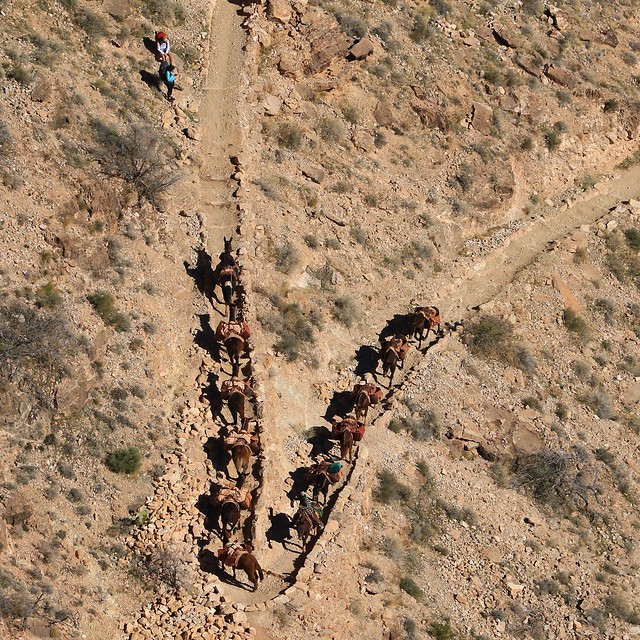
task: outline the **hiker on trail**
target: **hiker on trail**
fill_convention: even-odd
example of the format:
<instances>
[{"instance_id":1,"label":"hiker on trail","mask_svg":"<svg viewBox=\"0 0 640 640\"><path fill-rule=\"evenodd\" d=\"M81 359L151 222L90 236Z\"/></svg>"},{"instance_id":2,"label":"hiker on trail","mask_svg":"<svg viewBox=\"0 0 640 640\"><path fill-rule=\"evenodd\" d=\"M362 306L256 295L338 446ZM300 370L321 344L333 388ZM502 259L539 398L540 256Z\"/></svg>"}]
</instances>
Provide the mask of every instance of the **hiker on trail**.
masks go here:
<instances>
[{"instance_id":1,"label":"hiker on trail","mask_svg":"<svg viewBox=\"0 0 640 640\"><path fill-rule=\"evenodd\" d=\"M172 65L168 65L167 66L165 62L161 62L159 73L162 80L167 88L167 93L166 98L169 102L173 102L175 100L172 96L177 75L177 69Z\"/></svg>"},{"instance_id":2,"label":"hiker on trail","mask_svg":"<svg viewBox=\"0 0 640 640\"><path fill-rule=\"evenodd\" d=\"M161 31L156 33L156 59L162 62L166 62L170 65L173 63L172 56L170 52L171 48L167 35Z\"/></svg>"},{"instance_id":3,"label":"hiker on trail","mask_svg":"<svg viewBox=\"0 0 640 640\"><path fill-rule=\"evenodd\" d=\"M305 492L300 495L300 509L306 512L312 520L312 521L321 533L324 529L324 524L321 519L323 509L318 503L310 498Z\"/></svg>"}]
</instances>

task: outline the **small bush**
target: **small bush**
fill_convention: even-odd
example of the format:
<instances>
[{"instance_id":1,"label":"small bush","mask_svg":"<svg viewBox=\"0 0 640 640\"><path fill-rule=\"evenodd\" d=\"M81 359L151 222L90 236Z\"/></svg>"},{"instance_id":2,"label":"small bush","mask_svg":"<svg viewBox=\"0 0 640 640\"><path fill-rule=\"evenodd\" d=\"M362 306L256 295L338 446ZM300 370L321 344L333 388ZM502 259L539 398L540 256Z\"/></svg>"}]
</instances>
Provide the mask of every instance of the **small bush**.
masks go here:
<instances>
[{"instance_id":1,"label":"small bush","mask_svg":"<svg viewBox=\"0 0 640 640\"><path fill-rule=\"evenodd\" d=\"M87 298L98 314L106 323L112 326L118 331L122 332L127 331L131 328L131 324L126 315L118 311L115 306L115 299L110 293L103 291L98 291L93 294L88 295Z\"/></svg>"},{"instance_id":2,"label":"small bush","mask_svg":"<svg viewBox=\"0 0 640 640\"><path fill-rule=\"evenodd\" d=\"M401 579L399 583L399 587L404 591L415 599L419 601L423 599L424 595L422 590L415 582L411 577L406 576Z\"/></svg>"},{"instance_id":3,"label":"small bush","mask_svg":"<svg viewBox=\"0 0 640 640\"><path fill-rule=\"evenodd\" d=\"M362 565L370 571L364 577L365 582L370 583L378 583L383 582L384 576L378 566L372 563L368 562Z\"/></svg>"},{"instance_id":4,"label":"small bush","mask_svg":"<svg viewBox=\"0 0 640 640\"><path fill-rule=\"evenodd\" d=\"M529 151L533 149L534 145L533 139L529 136L528 136L523 139L521 143L520 148L525 151Z\"/></svg>"},{"instance_id":5,"label":"small bush","mask_svg":"<svg viewBox=\"0 0 640 640\"><path fill-rule=\"evenodd\" d=\"M316 249L320 246L320 242L317 237L312 234L313 233L308 233L304 238L304 242L310 250L311 249Z\"/></svg>"},{"instance_id":6,"label":"small bush","mask_svg":"<svg viewBox=\"0 0 640 640\"><path fill-rule=\"evenodd\" d=\"M317 129L319 134L324 141L339 143L346 137L346 131L342 121L334 117L327 116L322 118L319 123Z\"/></svg>"},{"instance_id":7,"label":"small bush","mask_svg":"<svg viewBox=\"0 0 640 640\"><path fill-rule=\"evenodd\" d=\"M386 470L382 470L377 474L378 482L378 486L374 493L374 498L383 504L389 504L396 501L408 500L412 494L410 488L399 481L393 472Z\"/></svg>"},{"instance_id":8,"label":"small bush","mask_svg":"<svg viewBox=\"0 0 640 640\"><path fill-rule=\"evenodd\" d=\"M611 397L604 387L600 386L593 392L583 396L579 399L586 405L601 419L615 419L616 416Z\"/></svg>"},{"instance_id":9,"label":"small bush","mask_svg":"<svg viewBox=\"0 0 640 640\"><path fill-rule=\"evenodd\" d=\"M588 326L584 320L574 311L570 308L565 308L563 316L563 320L564 324L568 330L579 335L584 336L588 334L589 330Z\"/></svg>"},{"instance_id":10,"label":"small bush","mask_svg":"<svg viewBox=\"0 0 640 640\"><path fill-rule=\"evenodd\" d=\"M303 145L304 135L302 129L294 123L286 122L277 127L276 140L279 146L280 146L293 151L297 151L301 149Z\"/></svg>"},{"instance_id":11,"label":"small bush","mask_svg":"<svg viewBox=\"0 0 640 640\"><path fill-rule=\"evenodd\" d=\"M60 294L53 283L49 282L36 289L35 298L36 305L40 308L52 309L57 307L60 303L62 299Z\"/></svg>"},{"instance_id":12,"label":"small bush","mask_svg":"<svg viewBox=\"0 0 640 640\"><path fill-rule=\"evenodd\" d=\"M16 80L19 84L28 85L31 81L33 75L32 70L20 62L14 60L6 71L6 77Z\"/></svg>"},{"instance_id":13,"label":"small bush","mask_svg":"<svg viewBox=\"0 0 640 640\"><path fill-rule=\"evenodd\" d=\"M99 38L107 36L109 33L109 26L106 20L98 14L88 9L84 9L75 14L75 21L87 34L91 40L95 40Z\"/></svg>"},{"instance_id":14,"label":"small bush","mask_svg":"<svg viewBox=\"0 0 640 640\"><path fill-rule=\"evenodd\" d=\"M513 326L507 321L496 316L488 315L480 317L471 323L466 333L466 343L470 350L477 355L501 359L503 358L506 350L510 345L513 334Z\"/></svg>"},{"instance_id":15,"label":"small bush","mask_svg":"<svg viewBox=\"0 0 640 640\"><path fill-rule=\"evenodd\" d=\"M553 151L557 149L560 145L562 141L562 137L559 132L554 129L548 131L544 136L545 145L549 151Z\"/></svg>"},{"instance_id":16,"label":"small bush","mask_svg":"<svg viewBox=\"0 0 640 640\"><path fill-rule=\"evenodd\" d=\"M138 204L145 200L157 207L162 205L163 198L169 188L179 180L180 176L170 163L171 158L175 156L175 150L151 127L131 126L126 133L121 134L99 122L94 122L94 135L102 147L95 154L108 175L120 177L134 188L138 196Z\"/></svg>"},{"instance_id":17,"label":"small bush","mask_svg":"<svg viewBox=\"0 0 640 640\"><path fill-rule=\"evenodd\" d=\"M429 633L437 640L455 640L457 636L456 632L452 627L450 622L447 618L444 622L434 622L430 623L429 628Z\"/></svg>"},{"instance_id":18,"label":"small bush","mask_svg":"<svg viewBox=\"0 0 640 640\"><path fill-rule=\"evenodd\" d=\"M420 44L431 39L434 34L433 30L430 26L428 16L423 13L418 13L414 19L414 24L411 30L410 35L411 39L417 44Z\"/></svg>"},{"instance_id":19,"label":"small bush","mask_svg":"<svg viewBox=\"0 0 640 640\"><path fill-rule=\"evenodd\" d=\"M618 100L614 99L610 99L606 101L605 100L604 106L603 108L605 112L617 112L620 107Z\"/></svg>"},{"instance_id":20,"label":"small bush","mask_svg":"<svg viewBox=\"0 0 640 640\"><path fill-rule=\"evenodd\" d=\"M354 38L363 38L366 34L368 30L366 22L361 19L355 12L336 10L334 12L335 17L344 33Z\"/></svg>"},{"instance_id":21,"label":"small bush","mask_svg":"<svg viewBox=\"0 0 640 640\"><path fill-rule=\"evenodd\" d=\"M640 251L640 231L635 228L629 228L624 231L625 240L628 246L634 251Z\"/></svg>"},{"instance_id":22,"label":"small bush","mask_svg":"<svg viewBox=\"0 0 640 640\"><path fill-rule=\"evenodd\" d=\"M359 311L357 305L351 297L338 297L333 302L333 308L331 312L332 316L339 322L348 328L351 327L358 316Z\"/></svg>"},{"instance_id":23,"label":"small bush","mask_svg":"<svg viewBox=\"0 0 640 640\"><path fill-rule=\"evenodd\" d=\"M640 615L636 610L623 591L616 590L606 597L603 604L608 612L615 617L628 623L635 625L640 624Z\"/></svg>"},{"instance_id":24,"label":"small bush","mask_svg":"<svg viewBox=\"0 0 640 640\"><path fill-rule=\"evenodd\" d=\"M116 473L131 474L135 473L141 468L141 451L136 447L133 446L119 449L109 454L106 459L106 466L112 471Z\"/></svg>"},{"instance_id":25,"label":"small bush","mask_svg":"<svg viewBox=\"0 0 640 640\"><path fill-rule=\"evenodd\" d=\"M565 404L561 404L563 403L559 403L556 407L555 413L559 420L563 421L566 420L569 415L569 411Z\"/></svg>"},{"instance_id":26,"label":"small bush","mask_svg":"<svg viewBox=\"0 0 640 640\"><path fill-rule=\"evenodd\" d=\"M362 228L359 224L355 224L351 226L350 231L351 236L359 245L366 246L368 243L368 237L366 232Z\"/></svg>"},{"instance_id":27,"label":"small bush","mask_svg":"<svg viewBox=\"0 0 640 640\"><path fill-rule=\"evenodd\" d=\"M341 109L344 119L351 124L355 125L359 123L361 119L359 110L354 105L350 104L346 104L341 107Z\"/></svg>"},{"instance_id":28,"label":"small bush","mask_svg":"<svg viewBox=\"0 0 640 640\"><path fill-rule=\"evenodd\" d=\"M299 263L299 252L296 247L290 244L281 244L276 246L274 252L276 269L281 272L287 274L291 274Z\"/></svg>"}]
</instances>

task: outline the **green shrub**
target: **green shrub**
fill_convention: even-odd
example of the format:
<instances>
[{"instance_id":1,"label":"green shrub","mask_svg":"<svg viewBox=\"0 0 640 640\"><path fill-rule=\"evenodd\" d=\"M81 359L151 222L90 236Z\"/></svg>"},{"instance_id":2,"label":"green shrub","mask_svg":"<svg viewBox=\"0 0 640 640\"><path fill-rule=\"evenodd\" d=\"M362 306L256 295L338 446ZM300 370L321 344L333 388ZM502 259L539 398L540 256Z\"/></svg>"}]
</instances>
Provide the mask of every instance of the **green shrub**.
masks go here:
<instances>
[{"instance_id":1,"label":"green shrub","mask_svg":"<svg viewBox=\"0 0 640 640\"><path fill-rule=\"evenodd\" d=\"M389 504L396 501L407 501L411 496L411 489L399 481L393 472L387 470L383 470L377 473L378 482L378 486L374 492L374 498L383 504Z\"/></svg>"},{"instance_id":2,"label":"green shrub","mask_svg":"<svg viewBox=\"0 0 640 640\"><path fill-rule=\"evenodd\" d=\"M400 588L415 599L419 601L423 599L424 595L422 590L415 582L411 577L405 576L400 580L399 585Z\"/></svg>"},{"instance_id":3,"label":"green shrub","mask_svg":"<svg viewBox=\"0 0 640 640\"><path fill-rule=\"evenodd\" d=\"M415 43L420 44L432 38L434 34L433 30L430 26L428 16L421 12L414 17L414 24L411 30L410 35L411 38Z\"/></svg>"},{"instance_id":4,"label":"green shrub","mask_svg":"<svg viewBox=\"0 0 640 640\"><path fill-rule=\"evenodd\" d=\"M635 251L640 251L640 231L635 228L629 228L624 231L624 235L627 243L630 248Z\"/></svg>"},{"instance_id":5,"label":"green shrub","mask_svg":"<svg viewBox=\"0 0 640 640\"><path fill-rule=\"evenodd\" d=\"M432 622L429 626L429 632L434 639L438 640L456 640L457 634L452 627L449 618L442 622Z\"/></svg>"},{"instance_id":6,"label":"green shrub","mask_svg":"<svg viewBox=\"0 0 640 640\"><path fill-rule=\"evenodd\" d=\"M278 337L274 345L275 349L284 354L289 361L295 361L304 355L311 356L310 348L315 344L312 313L307 319L298 303L286 303L279 298L272 296L271 301L275 308L275 312L259 316L259 320L267 331L275 333Z\"/></svg>"},{"instance_id":7,"label":"green shrub","mask_svg":"<svg viewBox=\"0 0 640 640\"><path fill-rule=\"evenodd\" d=\"M333 308L331 312L332 316L339 322L348 328L352 326L354 322L357 318L359 313L358 306L351 297L339 297L333 300Z\"/></svg>"},{"instance_id":8,"label":"green shrub","mask_svg":"<svg viewBox=\"0 0 640 640\"><path fill-rule=\"evenodd\" d=\"M299 252L295 246L283 243L275 247L274 252L276 269L281 272L290 275L299 263Z\"/></svg>"},{"instance_id":9,"label":"green shrub","mask_svg":"<svg viewBox=\"0 0 640 640\"><path fill-rule=\"evenodd\" d=\"M101 37L106 37L109 33L109 26L106 20L100 15L88 9L83 9L75 15L75 21L87 34L91 40L95 40Z\"/></svg>"},{"instance_id":10,"label":"green shrub","mask_svg":"<svg viewBox=\"0 0 640 640\"><path fill-rule=\"evenodd\" d=\"M118 331L128 331L131 327L130 321L126 315L118 311L115 306L115 299L110 293L103 291L99 291L88 295L87 298L103 321L112 326Z\"/></svg>"},{"instance_id":11,"label":"green shrub","mask_svg":"<svg viewBox=\"0 0 640 640\"><path fill-rule=\"evenodd\" d=\"M588 326L584 320L574 311L570 308L565 308L563 316L563 320L564 324L568 330L579 335L584 336L588 334L589 330Z\"/></svg>"},{"instance_id":12,"label":"green shrub","mask_svg":"<svg viewBox=\"0 0 640 640\"><path fill-rule=\"evenodd\" d=\"M136 446L121 448L113 452L108 455L105 462L107 467L112 471L116 473L131 474L135 473L140 469L141 463L141 452Z\"/></svg>"},{"instance_id":13,"label":"green shrub","mask_svg":"<svg viewBox=\"0 0 640 640\"><path fill-rule=\"evenodd\" d=\"M31 81L33 73L30 68L18 61L13 61L6 71L6 77L16 80L19 84L28 85Z\"/></svg>"},{"instance_id":14,"label":"green shrub","mask_svg":"<svg viewBox=\"0 0 640 640\"><path fill-rule=\"evenodd\" d=\"M544 134L544 139L546 147L551 151L556 150L560 145L562 141L562 137L559 131L553 129Z\"/></svg>"},{"instance_id":15,"label":"green shrub","mask_svg":"<svg viewBox=\"0 0 640 640\"><path fill-rule=\"evenodd\" d=\"M48 282L36 290L35 297L36 305L40 308L52 309L58 306L62 299L60 294L53 283Z\"/></svg>"},{"instance_id":16,"label":"green shrub","mask_svg":"<svg viewBox=\"0 0 640 640\"><path fill-rule=\"evenodd\" d=\"M361 19L355 12L338 10L337 9L333 11L335 17L344 33L354 38L363 38L366 34L368 30L366 22Z\"/></svg>"},{"instance_id":17,"label":"green shrub","mask_svg":"<svg viewBox=\"0 0 640 640\"><path fill-rule=\"evenodd\" d=\"M302 129L294 123L284 122L278 127L276 135L276 140L279 146L280 146L293 151L297 151L301 149L303 145L304 135Z\"/></svg>"},{"instance_id":18,"label":"green shrub","mask_svg":"<svg viewBox=\"0 0 640 640\"><path fill-rule=\"evenodd\" d=\"M472 353L482 356L503 359L506 351L510 347L513 334L513 326L507 321L499 317L491 315L486 315L478 318L473 321L467 329L465 341Z\"/></svg>"},{"instance_id":19,"label":"green shrub","mask_svg":"<svg viewBox=\"0 0 640 640\"><path fill-rule=\"evenodd\" d=\"M368 237L366 232L362 228L359 224L353 224L350 229L350 234L353 239L360 245L365 246L368 244Z\"/></svg>"},{"instance_id":20,"label":"green shrub","mask_svg":"<svg viewBox=\"0 0 640 640\"><path fill-rule=\"evenodd\" d=\"M324 141L338 143L345 139L346 135L346 131L342 121L335 117L327 116L321 119L317 128L319 134Z\"/></svg>"}]
</instances>

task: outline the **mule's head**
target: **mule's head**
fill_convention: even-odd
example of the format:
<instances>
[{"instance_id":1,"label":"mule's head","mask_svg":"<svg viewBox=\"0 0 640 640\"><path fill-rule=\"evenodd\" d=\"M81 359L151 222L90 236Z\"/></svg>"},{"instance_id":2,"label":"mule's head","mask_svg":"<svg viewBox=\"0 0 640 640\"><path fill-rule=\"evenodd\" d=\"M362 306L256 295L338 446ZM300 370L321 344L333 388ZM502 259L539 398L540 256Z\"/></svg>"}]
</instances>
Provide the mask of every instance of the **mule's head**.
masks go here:
<instances>
[{"instance_id":1,"label":"mule's head","mask_svg":"<svg viewBox=\"0 0 640 640\"><path fill-rule=\"evenodd\" d=\"M227 238L223 236L224 244L224 252L227 253L231 253L232 251L232 237Z\"/></svg>"}]
</instances>

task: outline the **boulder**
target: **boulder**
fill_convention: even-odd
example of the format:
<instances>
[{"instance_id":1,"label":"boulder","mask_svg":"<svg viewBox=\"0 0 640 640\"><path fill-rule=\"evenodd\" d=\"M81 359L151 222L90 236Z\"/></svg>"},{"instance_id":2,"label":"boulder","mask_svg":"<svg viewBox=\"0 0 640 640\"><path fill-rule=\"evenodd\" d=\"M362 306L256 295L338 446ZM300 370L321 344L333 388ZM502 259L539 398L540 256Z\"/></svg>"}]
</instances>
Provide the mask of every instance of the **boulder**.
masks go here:
<instances>
[{"instance_id":1,"label":"boulder","mask_svg":"<svg viewBox=\"0 0 640 640\"><path fill-rule=\"evenodd\" d=\"M279 22L283 24L287 24L290 22L292 13L291 6L288 0L268 0L267 15L270 20Z\"/></svg>"},{"instance_id":2,"label":"boulder","mask_svg":"<svg viewBox=\"0 0 640 640\"><path fill-rule=\"evenodd\" d=\"M375 145L373 136L369 132L362 129L356 129L353 133L352 138L352 142L354 146L358 149L362 151L369 152L373 151Z\"/></svg>"},{"instance_id":3,"label":"boulder","mask_svg":"<svg viewBox=\"0 0 640 640\"><path fill-rule=\"evenodd\" d=\"M497 42L503 46L514 49L518 48L519 44L517 39L511 30L499 24L495 24L493 28L493 35Z\"/></svg>"},{"instance_id":4,"label":"boulder","mask_svg":"<svg viewBox=\"0 0 640 640\"><path fill-rule=\"evenodd\" d=\"M484 26L478 26L474 31L475 35L479 38L483 40L487 40L491 39L493 35L493 31L490 27Z\"/></svg>"},{"instance_id":5,"label":"boulder","mask_svg":"<svg viewBox=\"0 0 640 640\"><path fill-rule=\"evenodd\" d=\"M183 130L184 135L190 140L199 141L201 140L201 135L199 131L192 127L188 127Z\"/></svg>"},{"instance_id":6,"label":"boulder","mask_svg":"<svg viewBox=\"0 0 640 640\"><path fill-rule=\"evenodd\" d=\"M576 82L571 73L563 68L552 65L548 65L545 69L544 74L551 80L556 83L571 89L576 86Z\"/></svg>"},{"instance_id":7,"label":"boulder","mask_svg":"<svg viewBox=\"0 0 640 640\"><path fill-rule=\"evenodd\" d=\"M617 47L619 40L615 32L611 29L608 29L600 33L599 40L600 42L609 46L613 48Z\"/></svg>"},{"instance_id":8,"label":"boulder","mask_svg":"<svg viewBox=\"0 0 640 640\"><path fill-rule=\"evenodd\" d=\"M540 54L536 52L532 54L517 55L516 62L525 72L536 77L541 76L544 71L544 60Z\"/></svg>"},{"instance_id":9,"label":"boulder","mask_svg":"<svg viewBox=\"0 0 640 640\"><path fill-rule=\"evenodd\" d=\"M284 77L296 80L299 74L297 65L294 60L288 57L282 56L281 57L278 63L278 70Z\"/></svg>"},{"instance_id":10,"label":"boulder","mask_svg":"<svg viewBox=\"0 0 640 640\"><path fill-rule=\"evenodd\" d=\"M595 33L589 29L583 28L578 30L577 35L580 40L586 42L591 42L596 41L597 37Z\"/></svg>"},{"instance_id":11,"label":"boulder","mask_svg":"<svg viewBox=\"0 0 640 640\"><path fill-rule=\"evenodd\" d=\"M412 109L417 113L423 125L429 128L437 128L444 132L448 131L448 120L445 112L433 102L424 100L420 102L413 102L411 105Z\"/></svg>"},{"instance_id":12,"label":"boulder","mask_svg":"<svg viewBox=\"0 0 640 640\"><path fill-rule=\"evenodd\" d=\"M306 75L314 75L326 69L331 64L334 59L346 57L351 45L350 39L334 24L321 23L311 29L308 38L310 49L310 55L308 59L304 61L304 69Z\"/></svg>"},{"instance_id":13,"label":"boulder","mask_svg":"<svg viewBox=\"0 0 640 640\"><path fill-rule=\"evenodd\" d=\"M374 111L373 115L378 125L382 126L386 126L390 125L393 121L393 113L390 105L386 102L381 101L377 105Z\"/></svg>"},{"instance_id":14,"label":"boulder","mask_svg":"<svg viewBox=\"0 0 640 640\"><path fill-rule=\"evenodd\" d=\"M491 107L482 103L474 102L472 106L472 114L471 125L478 131L486 135L490 134L493 124L493 112Z\"/></svg>"},{"instance_id":15,"label":"boulder","mask_svg":"<svg viewBox=\"0 0 640 640\"><path fill-rule=\"evenodd\" d=\"M373 52L374 48L373 42L367 38L363 38L356 43L349 49L348 54L351 59L364 59Z\"/></svg>"},{"instance_id":16,"label":"boulder","mask_svg":"<svg viewBox=\"0 0 640 640\"><path fill-rule=\"evenodd\" d=\"M23 495L16 493L6 500L4 507L4 520L9 524L14 526L22 524L32 516L33 512L31 504Z\"/></svg>"},{"instance_id":17,"label":"boulder","mask_svg":"<svg viewBox=\"0 0 640 640\"><path fill-rule=\"evenodd\" d=\"M104 7L108 14L115 19L119 21L123 21L127 19L131 11L131 0L105 0Z\"/></svg>"},{"instance_id":18,"label":"boulder","mask_svg":"<svg viewBox=\"0 0 640 640\"><path fill-rule=\"evenodd\" d=\"M52 85L46 76L42 73L38 72L35 77L31 92L31 99L36 102L47 102L50 100L52 92Z\"/></svg>"},{"instance_id":19,"label":"boulder","mask_svg":"<svg viewBox=\"0 0 640 640\"><path fill-rule=\"evenodd\" d=\"M318 184L322 183L326 176L326 172L323 167L309 164L305 164L300 167L300 169L303 175L309 178Z\"/></svg>"},{"instance_id":20,"label":"boulder","mask_svg":"<svg viewBox=\"0 0 640 640\"><path fill-rule=\"evenodd\" d=\"M274 95L267 95L263 101L262 106L265 114L269 116L277 116L281 112L282 106L282 100Z\"/></svg>"}]
</instances>

